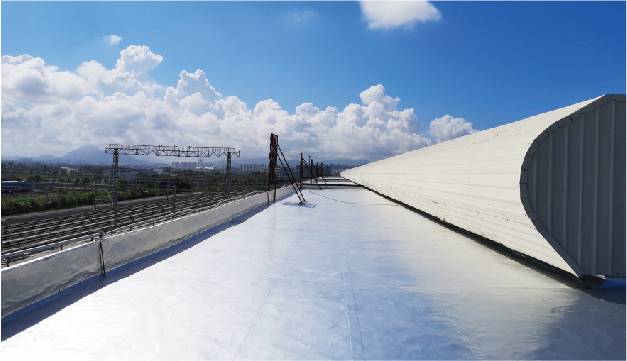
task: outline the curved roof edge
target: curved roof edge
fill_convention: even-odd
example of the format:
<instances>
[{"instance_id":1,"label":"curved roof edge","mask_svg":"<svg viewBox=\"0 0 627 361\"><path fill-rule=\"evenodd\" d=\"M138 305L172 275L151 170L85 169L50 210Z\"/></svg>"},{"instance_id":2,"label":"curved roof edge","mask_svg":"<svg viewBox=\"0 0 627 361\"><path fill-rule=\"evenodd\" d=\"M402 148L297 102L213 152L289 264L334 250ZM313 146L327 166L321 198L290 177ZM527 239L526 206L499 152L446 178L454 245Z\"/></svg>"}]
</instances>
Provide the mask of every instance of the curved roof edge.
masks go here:
<instances>
[{"instance_id":1,"label":"curved roof edge","mask_svg":"<svg viewBox=\"0 0 627 361\"><path fill-rule=\"evenodd\" d=\"M600 97L584 107L553 123L534 139L527 151L521 168L520 185L520 197L525 210L536 229L578 275L592 275L625 276L625 106L625 95L609 94ZM610 230L599 237L598 226L601 206L608 208L609 218L605 220ZM600 182L608 182L605 197L600 197ZM548 188L543 200L536 199L541 187ZM543 169L539 170L540 158L546 158ZM613 213L616 206L621 214L617 218ZM615 163L622 164L618 172L614 171ZM584 155L591 150L594 154L593 159ZM615 188L622 189L622 196L615 194ZM607 128L602 136L599 128ZM586 181L585 176L589 176L593 182ZM592 128L588 133L584 126ZM586 199L594 199L591 204ZM617 124L622 130L617 131ZM543 206L550 209L541 210Z\"/></svg>"}]
</instances>

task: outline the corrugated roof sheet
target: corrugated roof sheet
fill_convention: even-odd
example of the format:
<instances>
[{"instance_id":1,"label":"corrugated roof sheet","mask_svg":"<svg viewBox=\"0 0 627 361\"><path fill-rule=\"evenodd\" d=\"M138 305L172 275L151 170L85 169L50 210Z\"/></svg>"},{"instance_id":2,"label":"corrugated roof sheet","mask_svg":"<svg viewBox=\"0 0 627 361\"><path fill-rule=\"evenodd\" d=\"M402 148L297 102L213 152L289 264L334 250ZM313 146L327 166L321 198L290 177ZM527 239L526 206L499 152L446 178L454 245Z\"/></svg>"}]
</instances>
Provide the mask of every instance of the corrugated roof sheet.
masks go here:
<instances>
[{"instance_id":1,"label":"corrugated roof sheet","mask_svg":"<svg viewBox=\"0 0 627 361\"><path fill-rule=\"evenodd\" d=\"M624 208L625 106L624 96L603 96L521 120L345 171L341 174L351 180L471 232L485 237L559 268L575 274L599 274L624 276L625 226ZM622 166L612 175L615 184L623 184L621 189L614 187L610 196L603 195L606 190L587 183L579 190L584 198L600 199L603 203L585 202L585 206L609 209L608 200L615 199L617 211L612 224L602 229L622 230L622 234L618 232L599 232L584 239L584 254L579 257L571 256L571 247L567 245L569 238L554 232L544 232L536 226L540 223L557 219L558 203L550 204L551 212L546 212L546 207L526 206L524 202L527 182L523 164L530 148L536 139L559 136L559 132L551 132L549 128L573 117L578 118L589 112L594 112L608 102L619 110L602 117L583 117L595 128L594 121L604 130L611 124L621 124L614 133L606 131L586 138L596 140L582 152L566 152L560 160L555 158L558 154L538 152L539 161L546 165L543 172L554 170L556 175L553 179L537 177L550 184L556 203L564 199L557 197L565 191L563 177L557 177L564 157L575 161L589 154L594 154L593 159L586 163L585 174L595 179L609 178L609 171L601 174L608 156L613 154L617 164L623 159ZM584 217L572 225L585 224L585 230L592 229L597 219L598 212L584 212ZM610 143L613 134L618 134L612 148L607 148L603 154L593 152L596 144ZM561 214L576 213L575 201L558 210ZM622 262L614 262L615 267L604 267L617 257L622 257ZM544 192L536 199L549 199ZM538 192L545 190L539 184ZM595 263L588 260L595 258Z\"/></svg>"}]
</instances>

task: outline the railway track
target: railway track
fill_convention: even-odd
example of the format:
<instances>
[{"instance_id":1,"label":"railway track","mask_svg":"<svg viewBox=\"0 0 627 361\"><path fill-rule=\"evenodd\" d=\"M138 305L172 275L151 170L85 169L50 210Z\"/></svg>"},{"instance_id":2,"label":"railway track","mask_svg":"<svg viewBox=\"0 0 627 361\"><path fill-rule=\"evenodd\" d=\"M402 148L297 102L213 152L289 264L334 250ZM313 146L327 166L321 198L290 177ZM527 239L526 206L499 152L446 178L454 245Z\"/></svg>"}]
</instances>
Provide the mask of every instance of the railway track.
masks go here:
<instances>
[{"instance_id":1,"label":"railway track","mask_svg":"<svg viewBox=\"0 0 627 361\"><path fill-rule=\"evenodd\" d=\"M49 218L10 224L2 225L2 266L32 257L43 252L61 248L68 244L74 244L90 240L91 237L100 233L111 234L139 228L159 223L171 219L213 208L224 202L259 192L252 192L248 190L233 190L228 197L220 192L188 195L167 199L161 199L150 202L119 204L118 211L117 224L114 228L114 210L110 206L98 208L75 214L56 216Z\"/></svg>"}]
</instances>

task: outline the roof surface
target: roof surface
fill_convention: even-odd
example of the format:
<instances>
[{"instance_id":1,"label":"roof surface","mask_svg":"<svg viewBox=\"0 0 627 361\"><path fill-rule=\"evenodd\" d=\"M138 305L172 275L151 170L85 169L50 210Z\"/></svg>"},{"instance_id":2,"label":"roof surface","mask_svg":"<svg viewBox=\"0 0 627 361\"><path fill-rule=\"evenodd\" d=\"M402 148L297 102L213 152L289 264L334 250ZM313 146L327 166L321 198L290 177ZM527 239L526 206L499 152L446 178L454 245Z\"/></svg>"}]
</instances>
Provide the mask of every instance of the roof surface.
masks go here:
<instances>
[{"instance_id":1,"label":"roof surface","mask_svg":"<svg viewBox=\"0 0 627 361\"><path fill-rule=\"evenodd\" d=\"M295 195L235 224L214 229L161 253L112 272L106 278L88 281L13 322L3 322L2 355L4 359L247 359L470 359L474 358L533 359L625 358L625 317L624 290L617 290L623 299L611 300L611 290L597 290L598 295L576 288L507 257L364 189L304 190L309 205L299 207Z\"/></svg>"}]
</instances>

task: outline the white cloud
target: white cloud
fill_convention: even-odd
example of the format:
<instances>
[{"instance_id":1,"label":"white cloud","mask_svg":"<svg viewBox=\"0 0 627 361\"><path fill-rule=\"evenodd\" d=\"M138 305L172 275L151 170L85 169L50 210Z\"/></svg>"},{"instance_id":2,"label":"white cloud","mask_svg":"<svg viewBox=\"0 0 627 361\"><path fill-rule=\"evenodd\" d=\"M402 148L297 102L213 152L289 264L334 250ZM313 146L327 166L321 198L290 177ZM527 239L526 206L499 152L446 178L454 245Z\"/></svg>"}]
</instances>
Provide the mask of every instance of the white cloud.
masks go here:
<instances>
[{"instance_id":1,"label":"white cloud","mask_svg":"<svg viewBox=\"0 0 627 361\"><path fill-rule=\"evenodd\" d=\"M113 46L117 45L121 42L123 38L120 36L115 34L111 34L103 37L103 39L108 45Z\"/></svg>"},{"instance_id":2,"label":"white cloud","mask_svg":"<svg viewBox=\"0 0 627 361\"><path fill-rule=\"evenodd\" d=\"M367 21L370 29L390 29L405 26L403 27L412 26L419 22L437 21L441 18L441 14L439 10L428 1L411 1L361 1L361 10Z\"/></svg>"},{"instance_id":3,"label":"white cloud","mask_svg":"<svg viewBox=\"0 0 627 361\"><path fill-rule=\"evenodd\" d=\"M299 10L292 10L286 13L286 17L288 22L294 24L303 24L313 20L317 16L317 12L313 10L309 9L303 9Z\"/></svg>"},{"instance_id":4,"label":"white cloud","mask_svg":"<svg viewBox=\"0 0 627 361\"><path fill-rule=\"evenodd\" d=\"M429 133L433 140L440 142L452 139L472 133L474 130L471 123L463 118L457 118L450 115L445 115L432 121L429 127Z\"/></svg>"},{"instance_id":5,"label":"white cloud","mask_svg":"<svg viewBox=\"0 0 627 361\"><path fill-rule=\"evenodd\" d=\"M194 73L192 73L185 71L180 72L176 88L168 87L166 90L166 100L172 101L176 101L195 94L198 94L209 100L215 100L222 97L222 96L209 82L204 71L198 68Z\"/></svg>"},{"instance_id":6,"label":"white cloud","mask_svg":"<svg viewBox=\"0 0 627 361\"><path fill-rule=\"evenodd\" d=\"M74 99L92 91L89 83L82 77L72 72L61 71L56 67L45 64L42 58L25 55L18 56L2 56L2 96L15 105L28 105L48 102L57 97L69 100Z\"/></svg>"},{"instance_id":7,"label":"white cloud","mask_svg":"<svg viewBox=\"0 0 627 361\"><path fill-rule=\"evenodd\" d=\"M394 98L385 94L385 90L383 85L379 84L370 87L360 93L360 98L363 104L367 105L374 104L374 105L381 104L383 105L385 109L395 109L398 105L400 101L400 98Z\"/></svg>"},{"instance_id":8,"label":"white cloud","mask_svg":"<svg viewBox=\"0 0 627 361\"><path fill-rule=\"evenodd\" d=\"M120 56L117 61L116 68L123 72L136 73L145 73L155 68L162 62L163 58L160 54L156 54L151 51L150 48L144 45L131 45L120 52Z\"/></svg>"},{"instance_id":9,"label":"white cloud","mask_svg":"<svg viewBox=\"0 0 627 361\"><path fill-rule=\"evenodd\" d=\"M61 154L85 144L121 143L199 145L231 145L241 149L245 157L262 157L266 154L270 131L279 134L281 147L293 157L302 151L324 158L376 159L411 150L472 131L472 125L461 118L446 116L433 121L427 134L422 133L413 108L400 108L400 99L386 94L383 84L373 85L359 94L360 103L351 103L341 108L331 107L321 108L311 103L302 103L291 113L273 99L262 100L250 107L237 97L223 95L211 84L203 70L181 71L176 86L165 86L153 81L149 74L164 58L145 46L132 45L121 51L115 67L110 69L93 60L84 62L74 71L63 71L39 58L26 55L2 57L2 150L7 155Z\"/></svg>"}]
</instances>

